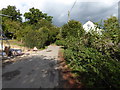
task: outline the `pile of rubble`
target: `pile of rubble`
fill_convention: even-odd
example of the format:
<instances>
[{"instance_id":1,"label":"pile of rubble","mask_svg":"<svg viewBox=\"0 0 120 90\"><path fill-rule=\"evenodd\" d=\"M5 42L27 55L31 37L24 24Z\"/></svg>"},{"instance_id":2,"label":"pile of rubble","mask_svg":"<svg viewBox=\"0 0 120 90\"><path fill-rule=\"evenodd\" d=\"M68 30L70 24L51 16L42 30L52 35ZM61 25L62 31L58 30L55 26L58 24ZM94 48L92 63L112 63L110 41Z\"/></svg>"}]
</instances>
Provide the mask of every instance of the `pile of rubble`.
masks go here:
<instances>
[{"instance_id":1,"label":"pile of rubble","mask_svg":"<svg viewBox=\"0 0 120 90\"><path fill-rule=\"evenodd\" d=\"M20 49L14 49L6 46L2 51L1 49L0 56L0 60L3 60L8 61L13 60L18 57L18 58L22 58L32 54L33 53L37 53L35 52L39 50L35 47L32 49L28 49L24 50Z\"/></svg>"}]
</instances>

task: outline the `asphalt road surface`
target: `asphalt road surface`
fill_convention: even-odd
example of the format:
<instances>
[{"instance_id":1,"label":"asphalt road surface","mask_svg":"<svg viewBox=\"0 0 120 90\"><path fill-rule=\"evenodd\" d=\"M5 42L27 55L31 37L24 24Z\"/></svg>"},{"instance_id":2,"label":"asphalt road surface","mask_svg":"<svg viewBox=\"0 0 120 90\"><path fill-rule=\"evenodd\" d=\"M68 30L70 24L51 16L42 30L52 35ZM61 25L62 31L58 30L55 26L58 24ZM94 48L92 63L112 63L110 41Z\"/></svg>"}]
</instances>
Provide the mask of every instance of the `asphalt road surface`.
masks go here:
<instances>
[{"instance_id":1,"label":"asphalt road surface","mask_svg":"<svg viewBox=\"0 0 120 90\"><path fill-rule=\"evenodd\" d=\"M59 47L57 46L49 46L47 49L40 51L35 52L30 55L27 57L23 57L22 59L18 60L15 62L7 65L3 68L2 73L2 87L5 88L53 88L62 87L60 83L61 81L60 71L56 68L60 66L57 64L58 60L58 55Z\"/></svg>"}]
</instances>

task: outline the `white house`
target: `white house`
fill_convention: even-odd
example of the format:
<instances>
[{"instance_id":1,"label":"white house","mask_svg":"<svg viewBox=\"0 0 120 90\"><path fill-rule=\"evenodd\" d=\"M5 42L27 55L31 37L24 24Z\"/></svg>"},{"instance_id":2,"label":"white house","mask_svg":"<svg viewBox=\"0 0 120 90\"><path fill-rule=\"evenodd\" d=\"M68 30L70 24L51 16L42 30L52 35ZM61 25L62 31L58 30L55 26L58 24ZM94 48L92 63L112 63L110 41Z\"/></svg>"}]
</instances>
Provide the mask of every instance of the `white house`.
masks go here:
<instances>
[{"instance_id":1,"label":"white house","mask_svg":"<svg viewBox=\"0 0 120 90\"><path fill-rule=\"evenodd\" d=\"M86 32L90 32L91 30L96 31L97 31L101 36L102 32L101 33L102 29L97 28L97 24L96 26L92 21L89 21L87 22L83 25L83 27Z\"/></svg>"}]
</instances>

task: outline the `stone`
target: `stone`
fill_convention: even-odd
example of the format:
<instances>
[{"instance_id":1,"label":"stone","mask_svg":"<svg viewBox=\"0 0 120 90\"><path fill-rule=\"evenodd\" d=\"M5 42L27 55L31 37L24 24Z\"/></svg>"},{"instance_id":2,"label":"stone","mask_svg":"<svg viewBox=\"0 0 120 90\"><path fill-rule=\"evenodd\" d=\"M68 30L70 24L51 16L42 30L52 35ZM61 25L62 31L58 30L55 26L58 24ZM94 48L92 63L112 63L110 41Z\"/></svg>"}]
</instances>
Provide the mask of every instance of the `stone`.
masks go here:
<instances>
[{"instance_id":1,"label":"stone","mask_svg":"<svg viewBox=\"0 0 120 90\"><path fill-rule=\"evenodd\" d=\"M37 51L38 50L35 46L33 49L33 51Z\"/></svg>"}]
</instances>

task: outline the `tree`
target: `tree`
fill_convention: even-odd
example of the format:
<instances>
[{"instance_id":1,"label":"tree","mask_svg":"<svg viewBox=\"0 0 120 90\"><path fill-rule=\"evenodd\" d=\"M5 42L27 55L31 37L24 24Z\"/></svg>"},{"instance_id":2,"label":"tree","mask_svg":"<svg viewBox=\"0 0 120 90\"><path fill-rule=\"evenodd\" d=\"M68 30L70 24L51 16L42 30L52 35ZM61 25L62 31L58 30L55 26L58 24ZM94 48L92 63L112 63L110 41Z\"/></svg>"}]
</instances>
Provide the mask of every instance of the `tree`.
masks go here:
<instances>
[{"instance_id":1,"label":"tree","mask_svg":"<svg viewBox=\"0 0 120 90\"><path fill-rule=\"evenodd\" d=\"M68 24L63 25L62 30L62 37L65 38L68 36L79 37L77 36L82 36L84 34L84 30L81 23L78 21L72 20L67 23Z\"/></svg>"},{"instance_id":2,"label":"tree","mask_svg":"<svg viewBox=\"0 0 120 90\"><path fill-rule=\"evenodd\" d=\"M32 24L34 26L33 30L37 30L42 27L47 27L48 28L53 27L52 23L46 20L46 19L45 19L38 20L38 23Z\"/></svg>"},{"instance_id":3,"label":"tree","mask_svg":"<svg viewBox=\"0 0 120 90\"><path fill-rule=\"evenodd\" d=\"M112 40L114 44L114 41L116 43L120 42L120 32L118 19L114 16L109 17L111 18L107 18L107 20L104 20L104 26L105 32L104 33L105 37L106 37Z\"/></svg>"},{"instance_id":4,"label":"tree","mask_svg":"<svg viewBox=\"0 0 120 90\"><path fill-rule=\"evenodd\" d=\"M21 17L22 13L21 15L20 10L17 10L15 6L12 6L8 5L7 8L4 8L1 10L3 15L2 16L2 27L3 31L7 37L12 38L16 38L18 30L20 30L21 26L22 18ZM5 16L6 15L8 16Z\"/></svg>"},{"instance_id":5,"label":"tree","mask_svg":"<svg viewBox=\"0 0 120 90\"><path fill-rule=\"evenodd\" d=\"M80 81L81 82L87 87L108 87L119 88L120 86L120 79L117 78L119 78L120 70L120 65L119 61L120 53L120 48L118 48L117 44L120 40L120 39L118 39L120 36L119 30L118 21L116 17L111 17L104 21L104 27L105 29L102 35L100 35L95 31L94 31L87 33L84 34L84 31L81 24L79 22L75 21L70 21L62 27L62 44L64 47L64 58L68 64L74 74L75 73L78 77L79 78L81 78ZM97 23L99 29L99 27L101 28L102 26ZM111 42L112 40L112 44ZM59 43L61 43L60 41ZM78 80L79 82L79 79Z\"/></svg>"},{"instance_id":6,"label":"tree","mask_svg":"<svg viewBox=\"0 0 120 90\"><path fill-rule=\"evenodd\" d=\"M29 21L30 24L33 24L38 22L39 20L44 19L45 19L51 22L52 21L52 17L51 16L47 16L47 14L42 13L39 9L35 9L34 7L32 8L30 8L28 13L27 11L24 15L25 19L28 21Z\"/></svg>"},{"instance_id":7,"label":"tree","mask_svg":"<svg viewBox=\"0 0 120 90\"><path fill-rule=\"evenodd\" d=\"M28 32L32 31L33 26L31 25L26 24L28 25L26 25L22 24L22 26L20 30L18 30L16 34L17 34L17 40L18 40L22 42L23 42L25 38L28 33Z\"/></svg>"},{"instance_id":8,"label":"tree","mask_svg":"<svg viewBox=\"0 0 120 90\"><path fill-rule=\"evenodd\" d=\"M32 48L36 46L38 48L44 48L45 46L45 44L48 39L48 37L49 29L45 27L42 27L44 28L40 28L39 30L29 30L29 31L25 36L25 40L24 38L25 41L25 45L28 47ZM32 37L31 38L31 36L32 36Z\"/></svg>"},{"instance_id":9,"label":"tree","mask_svg":"<svg viewBox=\"0 0 120 90\"><path fill-rule=\"evenodd\" d=\"M2 14L4 14L10 16L9 18L16 21L18 21L22 22L21 14L22 15L20 12L20 10L16 10L16 7L14 6L9 6L11 5L7 6L7 8L3 8L2 10ZM4 18L2 19L7 18L9 17L2 17Z\"/></svg>"},{"instance_id":10,"label":"tree","mask_svg":"<svg viewBox=\"0 0 120 90\"><path fill-rule=\"evenodd\" d=\"M18 33L21 29L21 23L18 21L14 21L10 19L6 19L3 23L4 27L4 31L6 35L6 36L10 37L14 39L17 38Z\"/></svg>"}]
</instances>

